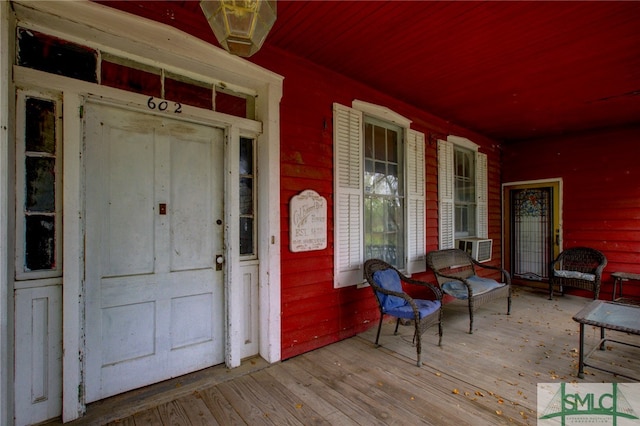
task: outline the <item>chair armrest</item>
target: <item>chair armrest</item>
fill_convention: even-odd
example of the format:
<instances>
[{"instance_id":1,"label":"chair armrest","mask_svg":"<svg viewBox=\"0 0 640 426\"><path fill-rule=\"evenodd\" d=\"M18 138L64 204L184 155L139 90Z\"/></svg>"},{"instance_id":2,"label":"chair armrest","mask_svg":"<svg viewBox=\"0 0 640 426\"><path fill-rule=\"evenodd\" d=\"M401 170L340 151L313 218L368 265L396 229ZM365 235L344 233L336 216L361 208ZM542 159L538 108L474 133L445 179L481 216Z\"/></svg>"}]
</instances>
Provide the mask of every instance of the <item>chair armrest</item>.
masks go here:
<instances>
[{"instance_id":1,"label":"chair armrest","mask_svg":"<svg viewBox=\"0 0 640 426\"><path fill-rule=\"evenodd\" d=\"M501 272L503 275L505 279L505 283L509 285L511 284L511 280L510 273L504 269L503 268L490 265L488 265L478 262L474 259L472 259L473 263L478 267L485 269L495 270Z\"/></svg>"},{"instance_id":2,"label":"chair armrest","mask_svg":"<svg viewBox=\"0 0 640 426\"><path fill-rule=\"evenodd\" d=\"M417 305L413 298L406 293L402 292L398 292L386 289L379 286L374 283L369 282L375 291L386 295L390 295L399 297L406 301L412 308L415 318L418 319L419 317L419 310ZM380 309L383 310L382 305L380 305Z\"/></svg>"}]
</instances>

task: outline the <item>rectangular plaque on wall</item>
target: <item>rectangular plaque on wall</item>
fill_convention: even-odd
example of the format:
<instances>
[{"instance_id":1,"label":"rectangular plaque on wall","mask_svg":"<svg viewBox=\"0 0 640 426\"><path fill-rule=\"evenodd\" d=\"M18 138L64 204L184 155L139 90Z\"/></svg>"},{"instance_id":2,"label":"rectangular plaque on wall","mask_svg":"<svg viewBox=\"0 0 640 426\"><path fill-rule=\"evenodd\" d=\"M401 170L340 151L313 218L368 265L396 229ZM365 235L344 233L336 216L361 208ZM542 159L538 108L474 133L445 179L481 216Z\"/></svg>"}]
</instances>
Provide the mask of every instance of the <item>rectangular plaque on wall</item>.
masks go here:
<instances>
[{"instance_id":1,"label":"rectangular plaque on wall","mask_svg":"<svg viewBox=\"0 0 640 426\"><path fill-rule=\"evenodd\" d=\"M292 198L290 204L290 250L293 252L320 250L327 248L327 204L326 199L313 190L305 190Z\"/></svg>"}]
</instances>

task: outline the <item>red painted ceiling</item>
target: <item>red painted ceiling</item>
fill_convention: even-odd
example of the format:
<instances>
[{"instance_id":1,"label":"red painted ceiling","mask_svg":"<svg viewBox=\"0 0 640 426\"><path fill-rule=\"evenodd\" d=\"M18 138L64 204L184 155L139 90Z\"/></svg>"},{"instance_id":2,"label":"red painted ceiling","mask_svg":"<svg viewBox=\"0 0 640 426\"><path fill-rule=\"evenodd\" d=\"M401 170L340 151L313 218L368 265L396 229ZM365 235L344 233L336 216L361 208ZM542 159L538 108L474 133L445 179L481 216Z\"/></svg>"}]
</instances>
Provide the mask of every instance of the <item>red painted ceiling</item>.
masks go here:
<instances>
[{"instance_id":1,"label":"red painted ceiling","mask_svg":"<svg viewBox=\"0 0 640 426\"><path fill-rule=\"evenodd\" d=\"M279 0L278 18L265 43L265 49L282 49L360 81L445 119L504 142L581 132L601 128L640 124L640 2L630 1L585 2L581 1L557 2L329 1ZM197 1L131 1L102 1L111 6L172 25L213 43L214 38L203 17Z\"/></svg>"}]
</instances>

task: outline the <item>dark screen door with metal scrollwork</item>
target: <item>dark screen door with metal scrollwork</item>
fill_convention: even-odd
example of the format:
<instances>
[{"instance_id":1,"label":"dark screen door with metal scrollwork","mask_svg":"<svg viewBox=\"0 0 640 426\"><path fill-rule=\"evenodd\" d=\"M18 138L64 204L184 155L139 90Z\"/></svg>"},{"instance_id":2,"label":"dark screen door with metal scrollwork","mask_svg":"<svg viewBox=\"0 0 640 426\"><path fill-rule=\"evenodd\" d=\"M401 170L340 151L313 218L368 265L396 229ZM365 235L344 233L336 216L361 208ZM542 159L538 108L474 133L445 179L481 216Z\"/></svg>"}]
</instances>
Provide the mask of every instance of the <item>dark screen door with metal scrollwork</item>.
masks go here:
<instances>
[{"instance_id":1,"label":"dark screen door with metal scrollwork","mask_svg":"<svg viewBox=\"0 0 640 426\"><path fill-rule=\"evenodd\" d=\"M548 266L553 254L553 187L539 187L535 188L513 189L510 194L511 240L512 255L511 260L511 270L514 277L530 280L541 281L548 279Z\"/></svg>"}]
</instances>

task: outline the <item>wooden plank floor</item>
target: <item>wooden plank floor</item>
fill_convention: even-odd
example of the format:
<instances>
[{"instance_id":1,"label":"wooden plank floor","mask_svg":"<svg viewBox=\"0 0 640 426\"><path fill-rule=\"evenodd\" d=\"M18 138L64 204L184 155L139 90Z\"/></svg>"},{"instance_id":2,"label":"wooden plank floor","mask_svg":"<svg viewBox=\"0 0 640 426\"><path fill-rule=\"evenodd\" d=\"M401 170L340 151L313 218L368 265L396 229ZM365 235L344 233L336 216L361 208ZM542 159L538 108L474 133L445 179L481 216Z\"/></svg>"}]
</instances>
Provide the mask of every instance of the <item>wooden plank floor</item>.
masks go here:
<instances>
[{"instance_id":1,"label":"wooden plank floor","mask_svg":"<svg viewBox=\"0 0 640 426\"><path fill-rule=\"evenodd\" d=\"M566 382L628 382L632 380L588 368L584 379L577 379L578 324L571 317L591 300L573 296L558 297L549 302L544 291L516 287L511 316L506 316L506 302L496 301L477 310L474 334L467 334L468 318L465 306L446 305L443 344L438 348L435 328L428 330L423 337L423 367L416 367L411 327L402 326L398 336L393 335L393 322L384 323L380 347L374 347L375 327L360 335L273 365L256 358L233 370L216 367L95 403L89 406L86 416L68 425L372 425L382 424L485 425L510 424L536 425L537 383ZM640 378L638 350L611 343L598 357L608 367L621 369ZM593 346L599 337L599 330L588 326L586 337L588 344ZM638 336L610 332L612 336L639 344Z\"/></svg>"}]
</instances>

